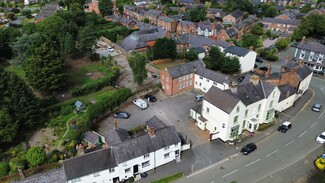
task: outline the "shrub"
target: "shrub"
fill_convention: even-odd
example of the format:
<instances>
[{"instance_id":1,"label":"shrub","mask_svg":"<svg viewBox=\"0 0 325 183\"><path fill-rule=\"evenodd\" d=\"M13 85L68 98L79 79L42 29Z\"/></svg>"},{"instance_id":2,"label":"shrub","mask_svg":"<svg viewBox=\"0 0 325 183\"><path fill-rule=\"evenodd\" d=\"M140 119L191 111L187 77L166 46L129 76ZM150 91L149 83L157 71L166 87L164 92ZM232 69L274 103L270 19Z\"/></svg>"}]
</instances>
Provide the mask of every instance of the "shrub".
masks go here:
<instances>
[{"instance_id":1,"label":"shrub","mask_svg":"<svg viewBox=\"0 0 325 183\"><path fill-rule=\"evenodd\" d=\"M27 152L26 156L27 160L30 164L32 166L36 166L40 165L44 162L46 158L46 154L44 150L40 147L34 147L30 148Z\"/></svg>"},{"instance_id":2,"label":"shrub","mask_svg":"<svg viewBox=\"0 0 325 183\"><path fill-rule=\"evenodd\" d=\"M14 157L16 158L12 158L9 162L9 165L12 173L17 172L18 168L22 169L23 170L27 168L27 162L25 158Z\"/></svg>"},{"instance_id":3,"label":"shrub","mask_svg":"<svg viewBox=\"0 0 325 183\"><path fill-rule=\"evenodd\" d=\"M72 111L73 113L74 107L73 105L64 105L66 106L62 106L61 109L61 114L65 116L66 115L71 113Z\"/></svg>"},{"instance_id":4,"label":"shrub","mask_svg":"<svg viewBox=\"0 0 325 183\"><path fill-rule=\"evenodd\" d=\"M4 162L0 162L0 177L8 175L10 168L8 163Z\"/></svg>"}]
</instances>

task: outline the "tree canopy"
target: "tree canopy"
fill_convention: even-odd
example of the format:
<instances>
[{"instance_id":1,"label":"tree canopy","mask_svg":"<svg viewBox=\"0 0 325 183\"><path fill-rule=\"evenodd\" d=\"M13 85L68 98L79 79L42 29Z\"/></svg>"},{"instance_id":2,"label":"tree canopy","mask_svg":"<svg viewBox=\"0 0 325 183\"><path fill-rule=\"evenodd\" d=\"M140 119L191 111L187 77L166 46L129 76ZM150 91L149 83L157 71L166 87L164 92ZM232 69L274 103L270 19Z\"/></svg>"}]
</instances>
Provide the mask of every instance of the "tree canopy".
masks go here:
<instances>
[{"instance_id":1,"label":"tree canopy","mask_svg":"<svg viewBox=\"0 0 325 183\"><path fill-rule=\"evenodd\" d=\"M152 49L153 53L153 58L154 60L159 59L163 59L168 58L175 59L177 55L176 44L174 40L170 39L163 37L165 38L161 38L157 39Z\"/></svg>"},{"instance_id":2,"label":"tree canopy","mask_svg":"<svg viewBox=\"0 0 325 183\"><path fill-rule=\"evenodd\" d=\"M253 25L252 28L252 33L258 35L263 35L264 34L263 25L264 24L258 23L257 23Z\"/></svg>"},{"instance_id":3,"label":"tree canopy","mask_svg":"<svg viewBox=\"0 0 325 183\"><path fill-rule=\"evenodd\" d=\"M259 37L260 36L257 36L253 34L248 34L244 35L241 41L242 42L241 46L248 48L252 46L255 48L261 46L262 43Z\"/></svg>"},{"instance_id":4,"label":"tree canopy","mask_svg":"<svg viewBox=\"0 0 325 183\"><path fill-rule=\"evenodd\" d=\"M300 40L305 36L319 37L325 35L325 16L323 15L315 14L311 14L306 17L302 19L300 24L297 29L294 30L293 39L298 40Z\"/></svg>"},{"instance_id":5,"label":"tree canopy","mask_svg":"<svg viewBox=\"0 0 325 183\"><path fill-rule=\"evenodd\" d=\"M196 8L195 8L187 12L186 20L187 19L189 21L195 22L204 21L206 19L206 15L205 10L206 9L198 7Z\"/></svg>"},{"instance_id":6,"label":"tree canopy","mask_svg":"<svg viewBox=\"0 0 325 183\"><path fill-rule=\"evenodd\" d=\"M99 11L100 11L103 16L112 15L113 11L112 13L113 5L111 0L100 0L98 4Z\"/></svg>"},{"instance_id":7,"label":"tree canopy","mask_svg":"<svg viewBox=\"0 0 325 183\"><path fill-rule=\"evenodd\" d=\"M31 147L27 152L26 157L27 161L33 166L37 166L42 164L45 160L46 158L46 154L43 148L39 147Z\"/></svg>"},{"instance_id":8,"label":"tree canopy","mask_svg":"<svg viewBox=\"0 0 325 183\"><path fill-rule=\"evenodd\" d=\"M147 77L147 71L145 67L145 66L147 62L147 58L146 54L142 53L135 52L129 57L128 58L128 62L132 70L134 81L136 83L140 86Z\"/></svg>"}]
</instances>

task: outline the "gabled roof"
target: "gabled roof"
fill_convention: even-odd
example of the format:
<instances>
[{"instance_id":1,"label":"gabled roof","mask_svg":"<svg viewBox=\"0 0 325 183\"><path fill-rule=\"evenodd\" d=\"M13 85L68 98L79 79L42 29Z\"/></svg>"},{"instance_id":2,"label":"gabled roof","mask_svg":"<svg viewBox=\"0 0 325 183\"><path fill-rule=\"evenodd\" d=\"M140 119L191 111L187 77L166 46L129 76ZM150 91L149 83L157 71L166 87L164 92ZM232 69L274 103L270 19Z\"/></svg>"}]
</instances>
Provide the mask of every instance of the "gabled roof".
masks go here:
<instances>
[{"instance_id":1,"label":"gabled roof","mask_svg":"<svg viewBox=\"0 0 325 183\"><path fill-rule=\"evenodd\" d=\"M325 54L325 45L321 44L322 43L312 42L305 42L298 45L299 50L300 49L302 49L315 52Z\"/></svg>"},{"instance_id":2,"label":"gabled roof","mask_svg":"<svg viewBox=\"0 0 325 183\"><path fill-rule=\"evenodd\" d=\"M158 19L163 21L166 22L170 22L170 23L174 21L175 19L169 17L163 16L159 16Z\"/></svg>"},{"instance_id":3,"label":"gabled roof","mask_svg":"<svg viewBox=\"0 0 325 183\"><path fill-rule=\"evenodd\" d=\"M118 144L126 140L131 138L131 137L128 132L127 130L120 128L116 128L118 129L110 129L104 137L105 137L105 141L111 146L116 145L114 144Z\"/></svg>"},{"instance_id":4,"label":"gabled roof","mask_svg":"<svg viewBox=\"0 0 325 183\"><path fill-rule=\"evenodd\" d=\"M239 10L236 10L230 13L230 15L234 17L236 19L237 19L243 16L243 12Z\"/></svg>"},{"instance_id":5,"label":"gabled roof","mask_svg":"<svg viewBox=\"0 0 325 183\"><path fill-rule=\"evenodd\" d=\"M204 100L208 101L210 103L228 114L231 113L234 108L240 101L240 99L234 95L228 90L222 90L216 87L217 86L212 86L209 90L204 97Z\"/></svg>"},{"instance_id":6,"label":"gabled roof","mask_svg":"<svg viewBox=\"0 0 325 183\"><path fill-rule=\"evenodd\" d=\"M246 106L254 103L264 99L265 98L264 93L262 86L260 82L256 85L255 85L251 82L249 82L249 83L241 85L238 86L236 95L240 98L240 99Z\"/></svg>"},{"instance_id":7,"label":"gabled roof","mask_svg":"<svg viewBox=\"0 0 325 183\"><path fill-rule=\"evenodd\" d=\"M158 16L163 12L155 10L151 9L147 11L146 14L152 16Z\"/></svg>"},{"instance_id":8,"label":"gabled roof","mask_svg":"<svg viewBox=\"0 0 325 183\"><path fill-rule=\"evenodd\" d=\"M280 94L279 102L280 102L291 96L296 93L296 89L290 85L287 84L285 85L278 86L279 89L281 93Z\"/></svg>"},{"instance_id":9,"label":"gabled roof","mask_svg":"<svg viewBox=\"0 0 325 183\"><path fill-rule=\"evenodd\" d=\"M229 28L231 29L226 30L226 32L230 38L236 37L238 34L237 30L233 28Z\"/></svg>"},{"instance_id":10,"label":"gabled roof","mask_svg":"<svg viewBox=\"0 0 325 183\"><path fill-rule=\"evenodd\" d=\"M85 140L89 143L94 144L99 137L94 133L90 131L86 131L88 132L84 133L84 140Z\"/></svg>"},{"instance_id":11,"label":"gabled roof","mask_svg":"<svg viewBox=\"0 0 325 183\"><path fill-rule=\"evenodd\" d=\"M218 41L215 41L215 45L221 47L226 48L230 46L230 44L228 42L220 40L216 40Z\"/></svg>"},{"instance_id":12,"label":"gabled roof","mask_svg":"<svg viewBox=\"0 0 325 183\"><path fill-rule=\"evenodd\" d=\"M184 25L189 26L194 25L194 22L188 21L183 21L183 20L178 23L181 24L182 26L186 26Z\"/></svg>"},{"instance_id":13,"label":"gabled roof","mask_svg":"<svg viewBox=\"0 0 325 183\"><path fill-rule=\"evenodd\" d=\"M264 18L260 21L262 22L271 23L284 24L295 25L299 25L299 21L297 20L284 19L270 18Z\"/></svg>"},{"instance_id":14,"label":"gabled roof","mask_svg":"<svg viewBox=\"0 0 325 183\"><path fill-rule=\"evenodd\" d=\"M295 72L300 79L300 80L304 80L305 78L311 74L312 74L312 70L307 66L302 63L297 62L293 61L290 61L285 64L287 65L283 65L282 68L284 68L288 70L290 72L291 70L295 70Z\"/></svg>"},{"instance_id":15,"label":"gabled roof","mask_svg":"<svg viewBox=\"0 0 325 183\"><path fill-rule=\"evenodd\" d=\"M107 148L89 153L79 156L63 161L63 167L65 174L66 179L67 181L84 176L91 174L95 172L99 172L103 170L116 167L117 165L111 148Z\"/></svg>"},{"instance_id":16,"label":"gabled roof","mask_svg":"<svg viewBox=\"0 0 325 183\"><path fill-rule=\"evenodd\" d=\"M218 14L219 13L222 18L224 15L225 15L223 11L221 10L223 9L209 8L208 7L207 12L209 12L213 14Z\"/></svg>"},{"instance_id":17,"label":"gabled roof","mask_svg":"<svg viewBox=\"0 0 325 183\"><path fill-rule=\"evenodd\" d=\"M203 61L199 60L195 60L197 61L188 62L183 64L168 68L166 68L167 71L172 78L173 79L186 75L192 73L194 73L194 70L199 68L200 67L204 67L204 65Z\"/></svg>"},{"instance_id":18,"label":"gabled roof","mask_svg":"<svg viewBox=\"0 0 325 183\"><path fill-rule=\"evenodd\" d=\"M201 67L197 69L196 74L203 77L211 80L218 83L229 83L231 81L229 77L226 75L222 74L222 73L210 70L203 67Z\"/></svg>"},{"instance_id":19,"label":"gabled roof","mask_svg":"<svg viewBox=\"0 0 325 183\"><path fill-rule=\"evenodd\" d=\"M166 125L158 118L154 115L154 116L145 122L147 126L151 127L157 130L166 127Z\"/></svg>"},{"instance_id":20,"label":"gabled roof","mask_svg":"<svg viewBox=\"0 0 325 183\"><path fill-rule=\"evenodd\" d=\"M225 52L233 54L239 56L244 56L248 54L249 52L249 50L245 48L236 46L231 46L229 47L224 50Z\"/></svg>"}]
</instances>

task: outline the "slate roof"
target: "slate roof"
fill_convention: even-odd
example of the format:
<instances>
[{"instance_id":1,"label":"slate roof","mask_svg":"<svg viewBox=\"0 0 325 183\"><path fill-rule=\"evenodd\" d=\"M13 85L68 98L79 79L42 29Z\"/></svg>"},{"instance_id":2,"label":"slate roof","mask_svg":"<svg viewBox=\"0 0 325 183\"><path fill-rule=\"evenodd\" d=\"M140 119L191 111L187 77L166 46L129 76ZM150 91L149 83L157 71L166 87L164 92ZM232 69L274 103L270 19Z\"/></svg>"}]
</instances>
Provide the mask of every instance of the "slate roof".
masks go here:
<instances>
[{"instance_id":1,"label":"slate roof","mask_svg":"<svg viewBox=\"0 0 325 183\"><path fill-rule=\"evenodd\" d=\"M231 15L236 19L237 19L243 16L243 12L239 10L236 10L230 13L230 15Z\"/></svg>"},{"instance_id":2,"label":"slate roof","mask_svg":"<svg viewBox=\"0 0 325 183\"><path fill-rule=\"evenodd\" d=\"M192 22L190 21L180 21L179 23L183 26L188 25L186 26L190 26L195 23Z\"/></svg>"},{"instance_id":3,"label":"slate roof","mask_svg":"<svg viewBox=\"0 0 325 183\"><path fill-rule=\"evenodd\" d=\"M200 53L205 53L206 51L204 48L200 47L193 47L190 49L193 49L195 53L199 54Z\"/></svg>"},{"instance_id":4,"label":"slate roof","mask_svg":"<svg viewBox=\"0 0 325 183\"><path fill-rule=\"evenodd\" d=\"M154 115L154 116L145 122L147 126L152 127L157 130L166 127L166 125L158 118Z\"/></svg>"},{"instance_id":5,"label":"slate roof","mask_svg":"<svg viewBox=\"0 0 325 183\"><path fill-rule=\"evenodd\" d=\"M249 52L249 50L245 48L236 46L231 46L229 47L224 50L225 52L240 56L244 56L248 54Z\"/></svg>"},{"instance_id":6,"label":"slate roof","mask_svg":"<svg viewBox=\"0 0 325 183\"><path fill-rule=\"evenodd\" d=\"M231 29L226 30L226 32L230 38L236 37L238 34L237 30L233 28L229 28Z\"/></svg>"},{"instance_id":7,"label":"slate roof","mask_svg":"<svg viewBox=\"0 0 325 183\"><path fill-rule=\"evenodd\" d=\"M307 66L303 64L299 64L298 62L293 61L289 61L287 64L282 66L282 68L286 68L290 73L290 70L294 69L297 71L295 72L300 79L303 80L312 73L312 70Z\"/></svg>"},{"instance_id":8,"label":"slate roof","mask_svg":"<svg viewBox=\"0 0 325 183\"><path fill-rule=\"evenodd\" d=\"M309 51L313 51L318 53L322 53L325 54L325 45L321 44L322 43L312 42L305 42L298 45L299 50L300 49L308 50Z\"/></svg>"},{"instance_id":9,"label":"slate roof","mask_svg":"<svg viewBox=\"0 0 325 183\"><path fill-rule=\"evenodd\" d=\"M284 24L295 25L299 25L299 21L297 20L284 19L270 18L264 18L260 21L262 22L271 23Z\"/></svg>"},{"instance_id":10,"label":"slate roof","mask_svg":"<svg viewBox=\"0 0 325 183\"><path fill-rule=\"evenodd\" d=\"M204 97L204 100L208 101L208 102L217 107L225 112L229 114L234 108L238 103L240 101L239 98L232 94L229 90L225 90L225 91L220 89L215 86L212 86L209 90Z\"/></svg>"},{"instance_id":11,"label":"slate roof","mask_svg":"<svg viewBox=\"0 0 325 183\"><path fill-rule=\"evenodd\" d=\"M209 8L208 7L207 12L210 12L211 14L215 14L219 13L220 15L220 17L222 17L226 14L221 10L223 9Z\"/></svg>"},{"instance_id":12,"label":"slate roof","mask_svg":"<svg viewBox=\"0 0 325 183\"><path fill-rule=\"evenodd\" d=\"M146 14L152 16L158 16L163 12L155 10L151 9L147 11Z\"/></svg>"},{"instance_id":13,"label":"slate roof","mask_svg":"<svg viewBox=\"0 0 325 183\"><path fill-rule=\"evenodd\" d=\"M127 130L120 128L116 128L118 129L110 129L104 137L105 137L105 141L111 146L116 145L114 144L118 144L126 140L131 138L131 137L128 132Z\"/></svg>"},{"instance_id":14,"label":"slate roof","mask_svg":"<svg viewBox=\"0 0 325 183\"><path fill-rule=\"evenodd\" d=\"M84 133L84 140L85 140L90 143L92 144L95 143L98 138L99 138L98 135L97 135L94 133L90 131L86 131L88 132Z\"/></svg>"},{"instance_id":15,"label":"slate roof","mask_svg":"<svg viewBox=\"0 0 325 183\"><path fill-rule=\"evenodd\" d=\"M281 93L280 94L279 102L280 102L286 99L287 97L288 99L287 94L289 94L289 97L296 93L296 89L290 85L286 84L288 85L284 85L278 86L278 87Z\"/></svg>"},{"instance_id":16,"label":"slate roof","mask_svg":"<svg viewBox=\"0 0 325 183\"><path fill-rule=\"evenodd\" d=\"M159 16L158 19L164 21L164 22L168 22L172 23L174 20L174 19L169 17L163 16Z\"/></svg>"},{"instance_id":17,"label":"slate roof","mask_svg":"<svg viewBox=\"0 0 325 183\"><path fill-rule=\"evenodd\" d=\"M194 4L195 2L195 0L180 0L180 3L187 3Z\"/></svg>"},{"instance_id":18,"label":"slate roof","mask_svg":"<svg viewBox=\"0 0 325 183\"><path fill-rule=\"evenodd\" d=\"M215 45L218 46L225 48L229 47L230 46L228 42L220 40L216 40L218 41L215 41Z\"/></svg>"},{"instance_id":19,"label":"slate roof","mask_svg":"<svg viewBox=\"0 0 325 183\"><path fill-rule=\"evenodd\" d=\"M172 78L173 79L178 78L178 77L186 75L194 72L194 70L200 67L204 67L204 63L200 60L195 60L197 61L188 62L183 64L168 68L166 68L167 71Z\"/></svg>"},{"instance_id":20,"label":"slate roof","mask_svg":"<svg viewBox=\"0 0 325 183\"><path fill-rule=\"evenodd\" d=\"M211 80L218 83L229 83L231 81L227 75L222 74L222 73L210 70L203 67L199 67L201 68L197 69L196 74L197 74L203 77Z\"/></svg>"},{"instance_id":21,"label":"slate roof","mask_svg":"<svg viewBox=\"0 0 325 183\"><path fill-rule=\"evenodd\" d=\"M108 149L104 149L97 151L96 151L79 156L63 161L63 167L67 181L80 177L91 174L95 172L99 172L103 170L116 167L117 165L111 148L106 148Z\"/></svg>"},{"instance_id":22,"label":"slate roof","mask_svg":"<svg viewBox=\"0 0 325 183\"><path fill-rule=\"evenodd\" d=\"M215 28L218 32L222 30L223 30L223 25L218 23L217 23Z\"/></svg>"},{"instance_id":23,"label":"slate roof","mask_svg":"<svg viewBox=\"0 0 325 183\"><path fill-rule=\"evenodd\" d=\"M122 43L121 42L121 47L127 51L135 50L135 49L149 46L146 42L155 40L159 38L163 38L165 36L166 32L166 30L158 28L154 28L150 29L144 29L137 31L134 32L124 39Z\"/></svg>"},{"instance_id":24,"label":"slate roof","mask_svg":"<svg viewBox=\"0 0 325 183\"><path fill-rule=\"evenodd\" d=\"M173 38L177 45L178 44L190 44L190 48L202 47L203 45L210 46L214 46L216 41L207 37L193 35L191 34L183 34L175 37L173 37Z\"/></svg>"},{"instance_id":25,"label":"slate roof","mask_svg":"<svg viewBox=\"0 0 325 183\"><path fill-rule=\"evenodd\" d=\"M257 85L252 84L254 83L249 82L249 83L241 85L238 86L236 95L240 98L240 99L246 106L252 104L261 100L265 98L263 90L261 85L259 81L259 84Z\"/></svg>"}]
</instances>

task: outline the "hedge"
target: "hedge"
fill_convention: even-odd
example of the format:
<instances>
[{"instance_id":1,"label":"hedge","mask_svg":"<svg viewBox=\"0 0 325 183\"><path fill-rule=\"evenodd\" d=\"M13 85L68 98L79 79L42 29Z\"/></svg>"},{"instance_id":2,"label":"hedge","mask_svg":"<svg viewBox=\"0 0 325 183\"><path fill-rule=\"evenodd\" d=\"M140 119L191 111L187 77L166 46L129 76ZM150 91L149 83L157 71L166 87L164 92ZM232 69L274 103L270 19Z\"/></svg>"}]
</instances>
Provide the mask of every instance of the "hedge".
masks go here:
<instances>
[{"instance_id":1,"label":"hedge","mask_svg":"<svg viewBox=\"0 0 325 183\"><path fill-rule=\"evenodd\" d=\"M73 97L79 96L86 95L99 90L106 86L110 85L116 78L118 76L115 74L111 74L113 75L110 75L101 79L88 84L83 85L82 87L78 87L73 89L70 91Z\"/></svg>"}]
</instances>

